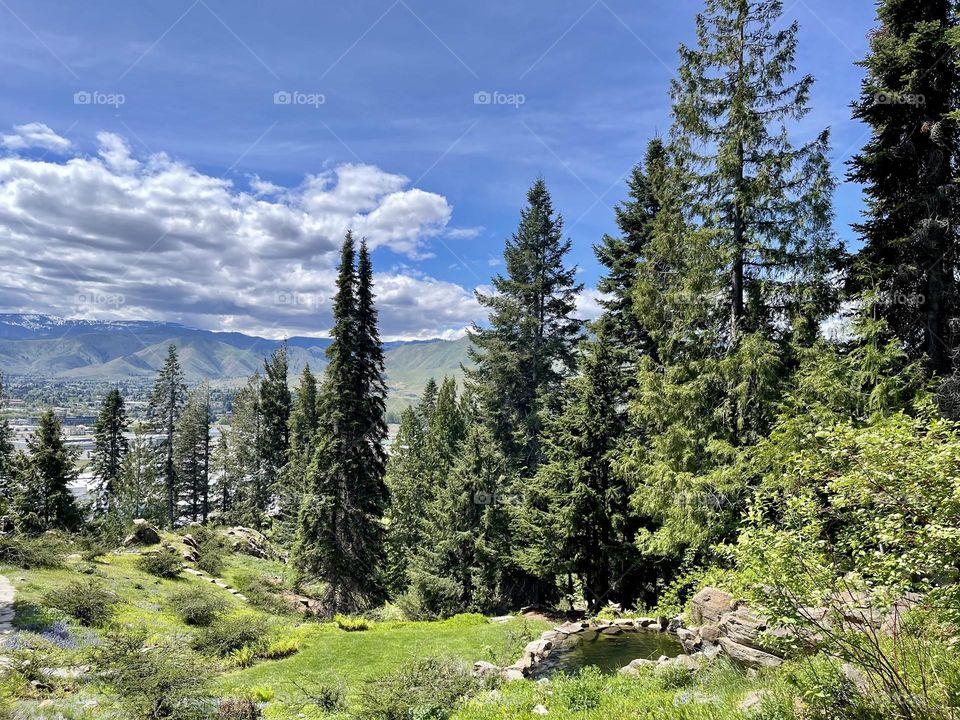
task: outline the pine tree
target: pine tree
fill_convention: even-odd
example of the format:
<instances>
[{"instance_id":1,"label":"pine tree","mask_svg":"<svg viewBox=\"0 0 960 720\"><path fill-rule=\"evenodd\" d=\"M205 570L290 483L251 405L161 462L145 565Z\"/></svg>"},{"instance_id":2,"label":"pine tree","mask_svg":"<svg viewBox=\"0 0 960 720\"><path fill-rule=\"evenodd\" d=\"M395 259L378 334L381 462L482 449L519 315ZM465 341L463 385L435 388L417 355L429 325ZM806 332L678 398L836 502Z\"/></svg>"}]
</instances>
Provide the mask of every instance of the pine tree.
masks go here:
<instances>
[{"instance_id":1,"label":"pine tree","mask_svg":"<svg viewBox=\"0 0 960 720\"><path fill-rule=\"evenodd\" d=\"M410 557L421 548L424 541L423 527L426 509L432 489L428 482L423 453L424 429L421 423L418 408L407 407L402 413L397 434L392 445L385 478L390 494L390 502L387 514L387 568L385 576L388 590L393 594L401 594L408 584L407 571Z\"/></svg>"},{"instance_id":2,"label":"pine tree","mask_svg":"<svg viewBox=\"0 0 960 720\"><path fill-rule=\"evenodd\" d=\"M281 484L282 471L287 463L290 444L289 428L292 400L287 382L288 366L288 355L286 342L264 364L264 374L260 389L260 410L262 417L262 428L258 450L262 459L261 464L264 475L264 483L274 495L279 495L282 489ZM264 506L261 510L265 512L268 506Z\"/></svg>"},{"instance_id":3,"label":"pine tree","mask_svg":"<svg viewBox=\"0 0 960 720\"><path fill-rule=\"evenodd\" d=\"M175 344L170 343L166 360L156 379L149 403L148 412L154 431L161 434L162 438L157 448L161 458L161 474L164 480L166 495L167 524L171 529L175 525L177 518L177 507L178 485L174 460L174 444L175 428L186 399L186 387Z\"/></svg>"},{"instance_id":4,"label":"pine tree","mask_svg":"<svg viewBox=\"0 0 960 720\"><path fill-rule=\"evenodd\" d=\"M622 401L621 372L616 360L618 348L601 325L598 335L583 346L578 376L569 382L562 412L551 420L545 438L546 459L533 482L528 483L524 506L521 560L531 573L558 576L572 574L578 578L589 609L596 612L607 600L634 605L638 582L635 564L638 557L632 545L633 531L629 502L631 488L623 474L618 472L615 462L629 422Z\"/></svg>"},{"instance_id":5,"label":"pine tree","mask_svg":"<svg viewBox=\"0 0 960 720\"><path fill-rule=\"evenodd\" d=\"M383 598L384 532L382 521L388 494L383 478L385 462L385 440L383 358L373 301L372 272L366 247L362 245L358 265L352 233L347 233L342 247L333 312L332 344L327 349L328 362L323 389L316 449L307 474L308 493L303 500L293 561L301 580L317 579L325 583L324 603L329 613L356 611L370 606Z\"/></svg>"},{"instance_id":6,"label":"pine tree","mask_svg":"<svg viewBox=\"0 0 960 720\"><path fill-rule=\"evenodd\" d=\"M260 390L261 378L258 372L250 377L244 387L240 389L233 400L228 443L230 453L229 470L223 478L232 480L233 493L229 503L231 521L257 528L264 525L263 511L269 503L269 489L265 481L261 455L262 415L260 405ZM222 500L226 500L227 496L221 492Z\"/></svg>"},{"instance_id":7,"label":"pine tree","mask_svg":"<svg viewBox=\"0 0 960 720\"><path fill-rule=\"evenodd\" d=\"M208 383L204 383L190 392L177 424L175 440L175 463L179 482L183 490L191 521L196 522L206 522L210 511L209 493L210 489L210 435L211 419L209 389Z\"/></svg>"},{"instance_id":8,"label":"pine tree","mask_svg":"<svg viewBox=\"0 0 960 720\"><path fill-rule=\"evenodd\" d=\"M49 530L76 530L82 521L82 516L69 486L76 482L79 474L76 465L78 450L66 445L61 421L50 409L41 414L37 428L28 441L28 453L19 455L16 464L16 487L14 493L14 514L19 528L25 532L43 532Z\"/></svg>"},{"instance_id":9,"label":"pine tree","mask_svg":"<svg viewBox=\"0 0 960 720\"><path fill-rule=\"evenodd\" d=\"M522 210L518 229L506 243L504 254L507 274L494 277L492 281L496 293L491 295L477 294L479 303L490 310L488 327L474 326L469 335L473 345L470 355L476 366L468 371L468 378L476 393L485 419L513 466L526 475L532 474L541 460L540 436L545 416L565 374L573 369L575 344L581 332L581 322L573 317L577 295L583 286L574 282L576 270L563 265L572 243L562 237L562 218L555 213L543 178L535 181L527 194L527 206Z\"/></svg>"},{"instance_id":10,"label":"pine tree","mask_svg":"<svg viewBox=\"0 0 960 720\"><path fill-rule=\"evenodd\" d=\"M94 428L94 448L92 460L93 477L98 481L96 508L103 513L113 513L117 508L117 485L122 469L123 458L128 450L128 444L125 434L127 423L124 400L118 388L114 388L106 395Z\"/></svg>"},{"instance_id":11,"label":"pine tree","mask_svg":"<svg viewBox=\"0 0 960 720\"><path fill-rule=\"evenodd\" d=\"M681 46L679 76L672 83L673 112L672 149L682 170L689 173L692 188L690 216L709 230L721 264L716 270L726 276L719 309L725 309L729 320L723 340L732 349L744 334L761 331L769 335L815 334L818 320L834 306L828 274L841 257L831 229L831 198L834 184L826 155L830 136L826 129L811 141L797 147L790 143L787 123L805 117L813 78L807 74L793 79L798 24L776 29L782 13L781 0L708 0L704 11L697 18L697 48Z\"/></svg>"},{"instance_id":12,"label":"pine tree","mask_svg":"<svg viewBox=\"0 0 960 720\"><path fill-rule=\"evenodd\" d=\"M621 233L619 237L604 235L600 244L594 247L595 255L606 271L598 284L598 289L605 297L599 301L604 310L598 325L610 338L609 348L619 351L624 356L620 359L629 375L637 357L642 354L655 354L655 349L648 330L643 326L634 310L634 294L636 290L637 269L649 248L657 215L662 207L654 184L666 161L666 151L660 138L648 143L644 164L634 167L628 183L628 200L615 208L616 220Z\"/></svg>"},{"instance_id":13,"label":"pine tree","mask_svg":"<svg viewBox=\"0 0 960 720\"><path fill-rule=\"evenodd\" d=\"M5 512L13 491L12 483L15 466L15 452L13 431L7 418L3 415L0 419L0 512ZM0 372L0 411L5 410L7 400L4 388L3 376Z\"/></svg>"},{"instance_id":14,"label":"pine tree","mask_svg":"<svg viewBox=\"0 0 960 720\"><path fill-rule=\"evenodd\" d=\"M283 479L279 493L278 501L280 512L278 520L285 533L295 534L298 510L305 490L305 476L313 451L318 422L317 406L318 400L317 382L308 364L304 368L299 384L296 389L288 424L289 428L289 461L282 474Z\"/></svg>"},{"instance_id":15,"label":"pine tree","mask_svg":"<svg viewBox=\"0 0 960 720\"><path fill-rule=\"evenodd\" d=\"M859 100L853 106L853 116L869 125L872 137L851 163L850 179L864 184L867 201L866 219L855 227L864 241L851 273L852 289L862 294L878 290L879 302L869 304L876 317L884 319L895 337L901 339L911 358L927 357L928 371L943 375L951 373L956 342L951 324L958 311L957 282L957 202L954 190L958 173L956 114L960 80L960 63L956 55L957 7L947 0L884 0L878 3L880 27L870 34L870 55L859 64L867 70Z\"/></svg>"},{"instance_id":16,"label":"pine tree","mask_svg":"<svg viewBox=\"0 0 960 720\"><path fill-rule=\"evenodd\" d=\"M164 517L165 509L164 489L158 482L155 452L142 424L136 424L134 428L134 438L123 458L120 473L116 487L116 506L122 520L128 522L138 518L160 519Z\"/></svg>"}]
</instances>

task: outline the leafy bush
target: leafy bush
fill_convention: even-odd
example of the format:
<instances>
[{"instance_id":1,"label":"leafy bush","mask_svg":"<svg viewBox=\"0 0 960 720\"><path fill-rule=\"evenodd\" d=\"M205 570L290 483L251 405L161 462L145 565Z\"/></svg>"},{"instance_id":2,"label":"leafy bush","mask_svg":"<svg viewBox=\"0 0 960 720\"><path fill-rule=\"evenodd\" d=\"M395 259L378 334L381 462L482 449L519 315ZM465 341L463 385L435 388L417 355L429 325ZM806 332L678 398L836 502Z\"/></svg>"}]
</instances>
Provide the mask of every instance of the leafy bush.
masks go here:
<instances>
[{"instance_id":1,"label":"leafy bush","mask_svg":"<svg viewBox=\"0 0 960 720\"><path fill-rule=\"evenodd\" d=\"M429 609L421 593L415 587L395 598L395 603L406 620L413 621L425 621L435 619L436 616Z\"/></svg>"},{"instance_id":2,"label":"leafy bush","mask_svg":"<svg viewBox=\"0 0 960 720\"><path fill-rule=\"evenodd\" d=\"M348 632L361 631L365 631L369 629L371 625L367 618L346 616L339 614L334 615L334 621L339 628Z\"/></svg>"},{"instance_id":3,"label":"leafy bush","mask_svg":"<svg viewBox=\"0 0 960 720\"><path fill-rule=\"evenodd\" d=\"M253 648L246 645L230 652L228 657L231 663L238 668L247 668L252 666L256 659L256 654Z\"/></svg>"},{"instance_id":4,"label":"leafy bush","mask_svg":"<svg viewBox=\"0 0 960 720\"><path fill-rule=\"evenodd\" d=\"M198 627L205 627L209 625L221 614L225 611L227 604L225 600L212 592L191 589L179 592L171 596L169 601L173 610L184 623Z\"/></svg>"},{"instance_id":5,"label":"leafy bush","mask_svg":"<svg viewBox=\"0 0 960 720\"><path fill-rule=\"evenodd\" d=\"M384 677L369 680L360 691L358 716L363 720L444 720L452 715L461 699L478 689L478 683L466 667L457 661L439 658L425 658L411 661Z\"/></svg>"},{"instance_id":6,"label":"leafy bush","mask_svg":"<svg viewBox=\"0 0 960 720\"><path fill-rule=\"evenodd\" d=\"M223 539L216 531L204 526L192 528L191 536L196 543L198 559L196 563L197 568L213 576L221 575L225 566L226 544Z\"/></svg>"},{"instance_id":7,"label":"leafy bush","mask_svg":"<svg viewBox=\"0 0 960 720\"><path fill-rule=\"evenodd\" d=\"M380 622L402 622L408 620L404 612L398 605L388 602L370 613L373 620Z\"/></svg>"},{"instance_id":8,"label":"leafy bush","mask_svg":"<svg viewBox=\"0 0 960 720\"><path fill-rule=\"evenodd\" d=\"M295 638L289 637L275 640L266 645L266 649L261 652L261 658L273 660L280 659L294 655L300 650L300 642Z\"/></svg>"},{"instance_id":9,"label":"leafy bush","mask_svg":"<svg viewBox=\"0 0 960 720\"><path fill-rule=\"evenodd\" d=\"M172 547L164 546L159 551L144 553L137 559L137 568L141 571L157 577L170 579L178 577L183 569L183 565L180 557Z\"/></svg>"},{"instance_id":10,"label":"leafy bush","mask_svg":"<svg viewBox=\"0 0 960 720\"><path fill-rule=\"evenodd\" d=\"M257 686L249 689L249 699L250 699L256 702L270 702L277 695L274 689L268 686Z\"/></svg>"},{"instance_id":11,"label":"leafy bush","mask_svg":"<svg viewBox=\"0 0 960 720\"><path fill-rule=\"evenodd\" d=\"M260 643L267 630L267 624L266 619L248 612L242 612L220 617L207 627L199 631L192 640L192 647L201 652L226 657L232 652L247 646L254 648Z\"/></svg>"},{"instance_id":12,"label":"leafy bush","mask_svg":"<svg viewBox=\"0 0 960 720\"><path fill-rule=\"evenodd\" d=\"M62 566L64 557L67 553L67 547L65 542L56 535L44 535L37 537L18 536L14 537L0 537L0 563L7 564L26 569L41 568L54 568Z\"/></svg>"},{"instance_id":13,"label":"leafy bush","mask_svg":"<svg viewBox=\"0 0 960 720\"><path fill-rule=\"evenodd\" d=\"M147 643L147 630L138 630L131 633L113 633L94 652L93 663L101 681L116 693L132 717L145 720L195 720L202 716L202 704L207 699L206 686L210 676L209 664L178 642L170 642L162 644Z\"/></svg>"},{"instance_id":14,"label":"leafy bush","mask_svg":"<svg viewBox=\"0 0 960 720\"><path fill-rule=\"evenodd\" d=\"M694 676L689 669L677 663L670 663L655 668L654 675L658 685L665 690L672 690L681 689L690 686L694 681Z\"/></svg>"},{"instance_id":15,"label":"leafy bush","mask_svg":"<svg viewBox=\"0 0 960 720\"><path fill-rule=\"evenodd\" d=\"M295 610L280 594L283 588L282 583L268 575L251 573L239 573L233 579L233 584L247 599L250 605L274 615L293 615Z\"/></svg>"},{"instance_id":16,"label":"leafy bush","mask_svg":"<svg viewBox=\"0 0 960 720\"><path fill-rule=\"evenodd\" d=\"M557 682L556 695L567 708L574 712L587 712L600 706L605 680L598 668L592 666L581 669L578 674Z\"/></svg>"},{"instance_id":17,"label":"leafy bush","mask_svg":"<svg viewBox=\"0 0 960 720\"><path fill-rule=\"evenodd\" d=\"M220 701L217 711L217 720L258 720L263 716L257 704L253 700L245 698L229 698Z\"/></svg>"},{"instance_id":18,"label":"leafy bush","mask_svg":"<svg viewBox=\"0 0 960 720\"><path fill-rule=\"evenodd\" d=\"M50 607L62 611L86 626L100 626L110 619L114 612L116 605L120 603L120 598L95 579L84 579L68 583L62 587L49 591L45 597L45 603Z\"/></svg>"}]
</instances>

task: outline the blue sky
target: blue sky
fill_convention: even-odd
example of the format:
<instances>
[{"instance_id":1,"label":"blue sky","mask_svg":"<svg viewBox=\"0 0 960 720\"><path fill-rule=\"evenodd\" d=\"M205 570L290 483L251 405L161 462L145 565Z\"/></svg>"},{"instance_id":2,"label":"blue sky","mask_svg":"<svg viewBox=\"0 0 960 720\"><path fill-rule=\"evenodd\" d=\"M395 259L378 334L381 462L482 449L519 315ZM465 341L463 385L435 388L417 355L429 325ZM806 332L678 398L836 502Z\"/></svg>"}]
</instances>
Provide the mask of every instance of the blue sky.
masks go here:
<instances>
[{"instance_id":1,"label":"blue sky","mask_svg":"<svg viewBox=\"0 0 960 720\"><path fill-rule=\"evenodd\" d=\"M267 334L320 333L327 329L336 218L364 216L384 293L384 334L389 337L453 336L479 312L470 299L473 288L489 281L532 178L543 174L564 217L582 279L591 288L599 275L590 245L614 227L612 206L624 196L624 180L650 138L669 129L668 88L679 42L691 42L699 1L531 0L524 2L453 3L422 0L359 0L350 3L199 0L57 2L0 0L0 130L5 156L0 167L0 254L9 270L0 287L0 309L101 317L144 317ZM874 23L872 2L786 1L784 18L801 23L798 67L817 76L809 115L796 130L797 141L831 126L835 172L866 140L865 128L849 119L849 104L858 92L867 33ZM836 196L837 234L849 244L861 203L859 188L841 183ZM476 104L480 92L501 93L502 103ZM203 213L220 204L214 220ZM346 165L367 172L339 172Z\"/></svg>"}]
</instances>

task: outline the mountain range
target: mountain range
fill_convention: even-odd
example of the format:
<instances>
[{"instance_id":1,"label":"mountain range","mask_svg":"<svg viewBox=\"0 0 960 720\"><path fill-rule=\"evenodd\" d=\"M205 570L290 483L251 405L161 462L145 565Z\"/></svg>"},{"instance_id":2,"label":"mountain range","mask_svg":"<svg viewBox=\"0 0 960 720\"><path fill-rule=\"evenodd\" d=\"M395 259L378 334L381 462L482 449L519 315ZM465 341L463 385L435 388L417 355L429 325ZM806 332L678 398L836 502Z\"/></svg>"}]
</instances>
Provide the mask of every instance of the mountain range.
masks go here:
<instances>
[{"instance_id":1,"label":"mountain range","mask_svg":"<svg viewBox=\"0 0 960 720\"><path fill-rule=\"evenodd\" d=\"M25 375L39 378L111 381L153 377L163 362L170 342L176 344L187 382L196 382L203 379L238 384L263 366L263 361L283 342L236 332L219 332L190 328L179 324L148 321L110 321L76 320L33 314L0 314L0 370L7 375ZM467 364L468 338L450 341L438 339L384 343L388 383L392 397L416 397L429 377L461 376L461 364ZM307 363L318 372L326 365L325 351L332 341L328 338L296 336L287 339L291 376L298 375Z\"/></svg>"}]
</instances>

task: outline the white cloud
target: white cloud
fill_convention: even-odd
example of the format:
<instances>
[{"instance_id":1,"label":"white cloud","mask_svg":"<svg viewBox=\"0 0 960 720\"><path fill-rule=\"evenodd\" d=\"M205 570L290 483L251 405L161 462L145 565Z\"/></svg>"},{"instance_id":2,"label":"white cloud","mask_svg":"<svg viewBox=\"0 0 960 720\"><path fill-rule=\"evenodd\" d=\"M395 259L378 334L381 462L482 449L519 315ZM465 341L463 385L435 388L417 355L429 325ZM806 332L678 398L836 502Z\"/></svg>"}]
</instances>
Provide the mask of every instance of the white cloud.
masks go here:
<instances>
[{"instance_id":1,"label":"white cloud","mask_svg":"<svg viewBox=\"0 0 960 720\"><path fill-rule=\"evenodd\" d=\"M599 317L603 309L600 302L608 296L595 289L590 288L586 288L577 296L575 316L584 320L594 320Z\"/></svg>"},{"instance_id":2,"label":"white cloud","mask_svg":"<svg viewBox=\"0 0 960 720\"><path fill-rule=\"evenodd\" d=\"M284 187L253 177L249 192L162 154L136 157L122 136L100 132L97 156L75 155L61 162L17 156L0 157L0 259L6 271L0 287L0 307L8 310L42 312L71 316L172 320L203 328L238 330L276 336L287 334L318 334L328 330L339 244L348 227L368 239L372 247L385 247L414 259L428 255L428 239L444 233L453 211L444 196L409 187L409 179L369 165L344 165L308 177L297 187ZM460 331L480 313L471 291L412 271L376 275L383 337L430 337Z\"/></svg>"},{"instance_id":3,"label":"white cloud","mask_svg":"<svg viewBox=\"0 0 960 720\"><path fill-rule=\"evenodd\" d=\"M34 122L15 126L13 134L7 134L0 137L0 145L11 150L20 150L30 148L41 148L59 152L63 152L71 147L70 141L60 136L44 123Z\"/></svg>"}]
</instances>

